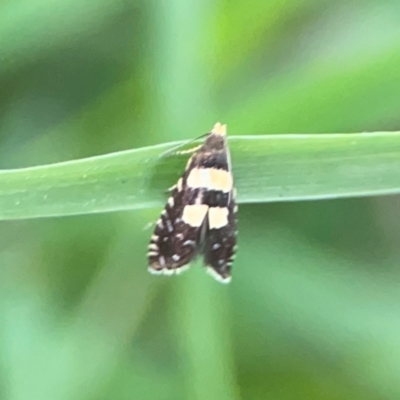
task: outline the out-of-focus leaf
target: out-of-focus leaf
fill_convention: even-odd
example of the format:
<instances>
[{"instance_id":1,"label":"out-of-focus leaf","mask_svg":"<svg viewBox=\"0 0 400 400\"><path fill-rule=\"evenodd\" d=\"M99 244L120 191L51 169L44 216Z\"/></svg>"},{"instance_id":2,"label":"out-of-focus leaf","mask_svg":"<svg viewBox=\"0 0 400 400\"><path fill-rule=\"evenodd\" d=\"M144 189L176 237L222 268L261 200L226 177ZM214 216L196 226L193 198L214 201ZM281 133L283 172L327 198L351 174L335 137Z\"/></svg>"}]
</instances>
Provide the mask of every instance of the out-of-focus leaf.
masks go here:
<instances>
[{"instance_id":1,"label":"out-of-focus leaf","mask_svg":"<svg viewBox=\"0 0 400 400\"><path fill-rule=\"evenodd\" d=\"M267 80L248 96L242 96L244 100L228 110L225 119L242 131L251 129L253 133L264 131L276 133L301 132L318 132L347 131L351 127L358 126L360 130L377 124L381 121L391 119L398 107L398 94L400 90L397 67L400 59L400 49L392 47L388 50L383 50L380 55L368 57L364 54L358 55L362 62L355 60L344 65L342 60L335 58L328 58L296 70L273 80Z\"/></svg>"},{"instance_id":2,"label":"out-of-focus leaf","mask_svg":"<svg viewBox=\"0 0 400 400\"><path fill-rule=\"evenodd\" d=\"M243 310L251 308L254 312L250 318L260 332L260 336L245 344L246 351L245 358L259 357L263 353L269 364L263 366L263 371L275 371L277 363L289 353L295 359L304 355L286 348L297 341L306 348L311 342L315 353L310 358L319 357L332 363L331 369L343 374L343 385L352 386L355 378L367 376L360 389L371 391L367 398L398 398L400 391L397 376L397 362L400 351L400 342L397 333L400 326L398 315L399 293L399 276L398 269L387 276L379 272L368 274L360 273L360 265L345 257L306 241L302 235L271 222L268 227L253 223L257 219L248 213L242 224L242 251L239 255L236 266L236 278L241 280L235 288L239 296L236 300L237 316L244 316ZM285 334L290 329L289 339ZM382 265L392 263L386 260ZM383 380L386 385L379 385ZM335 369L334 364L341 366Z\"/></svg>"},{"instance_id":3,"label":"out-of-focus leaf","mask_svg":"<svg viewBox=\"0 0 400 400\"><path fill-rule=\"evenodd\" d=\"M76 40L80 35L97 29L103 25L106 19L122 11L128 4L123 1L100 0L95 2L86 0L82 1L75 0L71 1L53 0L19 0L10 1L0 5L0 51L2 59L0 66L0 73L10 68L36 58L38 54L47 53L61 47L74 45Z\"/></svg>"}]
</instances>

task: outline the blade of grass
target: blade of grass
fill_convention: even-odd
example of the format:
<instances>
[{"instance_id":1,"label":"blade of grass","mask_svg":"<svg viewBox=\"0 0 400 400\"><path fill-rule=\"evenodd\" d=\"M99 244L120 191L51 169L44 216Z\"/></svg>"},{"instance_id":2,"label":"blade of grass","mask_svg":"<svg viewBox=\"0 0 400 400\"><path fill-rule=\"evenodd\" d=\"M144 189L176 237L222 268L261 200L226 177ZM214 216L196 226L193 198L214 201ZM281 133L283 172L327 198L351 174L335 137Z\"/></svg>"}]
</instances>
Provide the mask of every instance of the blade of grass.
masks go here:
<instances>
[{"instance_id":1,"label":"blade of grass","mask_svg":"<svg viewBox=\"0 0 400 400\"><path fill-rule=\"evenodd\" d=\"M310 135L282 135L231 137L230 142L239 203L286 201L365 196L400 193L400 132ZM73 161L21 169L0 171L0 219L14 219L70 215L147 208L163 205L167 188L174 184L184 167L188 156L177 156L159 157L164 151L174 146L176 142Z\"/></svg>"}]
</instances>

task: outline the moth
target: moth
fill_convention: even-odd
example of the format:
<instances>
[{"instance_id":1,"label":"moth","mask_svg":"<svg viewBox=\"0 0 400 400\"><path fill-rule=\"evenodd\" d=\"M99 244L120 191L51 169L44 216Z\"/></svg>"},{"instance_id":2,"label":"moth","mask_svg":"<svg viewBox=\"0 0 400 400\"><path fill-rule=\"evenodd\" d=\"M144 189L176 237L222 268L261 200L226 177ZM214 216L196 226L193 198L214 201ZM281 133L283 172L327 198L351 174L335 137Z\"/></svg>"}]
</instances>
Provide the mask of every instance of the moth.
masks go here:
<instances>
[{"instance_id":1,"label":"moth","mask_svg":"<svg viewBox=\"0 0 400 400\"><path fill-rule=\"evenodd\" d=\"M192 150L193 154L188 161L184 173L178 181L170 190L170 197L156 224L148 249L149 272L156 274L172 275L179 274L189 267L190 262L194 260L198 255L202 255L207 271L217 280L223 283L228 283L231 279L231 268L235 255L237 244L237 227L236 222L237 206L234 201L236 193L233 180L230 155L226 135L226 126L217 122L207 136L204 144Z\"/></svg>"}]
</instances>

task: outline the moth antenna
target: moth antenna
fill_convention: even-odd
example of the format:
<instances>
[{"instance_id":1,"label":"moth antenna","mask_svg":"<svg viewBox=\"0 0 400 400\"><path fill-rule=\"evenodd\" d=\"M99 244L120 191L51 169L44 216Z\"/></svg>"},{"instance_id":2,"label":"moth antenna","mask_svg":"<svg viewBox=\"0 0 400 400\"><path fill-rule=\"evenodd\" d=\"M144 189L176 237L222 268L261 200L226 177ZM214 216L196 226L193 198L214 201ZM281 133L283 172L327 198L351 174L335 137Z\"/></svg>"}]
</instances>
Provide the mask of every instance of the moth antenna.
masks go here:
<instances>
[{"instance_id":1,"label":"moth antenna","mask_svg":"<svg viewBox=\"0 0 400 400\"><path fill-rule=\"evenodd\" d=\"M149 230L149 229L154 227L156 224L156 222L154 221L150 221L152 222L148 222L143 228L143 231Z\"/></svg>"},{"instance_id":2,"label":"moth antenna","mask_svg":"<svg viewBox=\"0 0 400 400\"><path fill-rule=\"evenodd\" d=\"M159 157L164 157L168 155L177 154L188 154L192 153L198 149L201 145L191 149L180 151L182 152L179 152L175 151L181 147L185 146L209 135L209 133L206 133L196 138L183 143L176 146L171 149L169 149L159 155Z\"/></svg>"}]
</instances>

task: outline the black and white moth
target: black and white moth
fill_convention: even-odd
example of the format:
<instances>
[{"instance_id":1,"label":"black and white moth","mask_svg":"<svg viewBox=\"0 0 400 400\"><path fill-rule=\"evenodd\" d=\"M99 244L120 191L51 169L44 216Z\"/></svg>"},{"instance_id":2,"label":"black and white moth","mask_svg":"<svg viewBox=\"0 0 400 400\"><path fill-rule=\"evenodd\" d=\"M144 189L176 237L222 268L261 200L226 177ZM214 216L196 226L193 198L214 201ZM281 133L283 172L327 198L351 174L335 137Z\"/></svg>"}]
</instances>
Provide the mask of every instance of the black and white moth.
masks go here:
<instances>
[{"instance_id":1,"label":"black and white moth","mask_svg":"<svg viewBox=\"0 0 400 400\"><path fill-rule=\"evenodd\" d=\"M177 183L171 189L171 194L165 207L157 223L148 248L149 271L154 274L162 274L167 275L178 274L189 267L189 263L198 255L202 253L207 271L217 280L223 283L228 283L231 279L231 267L235 254L237 240L235 192L231 167L230 155L227 143L226 132L226 126L217 123L208 135L203 145L193 150L193 154L187 163L185 171Z\"/></svg>"}]
</instances>

